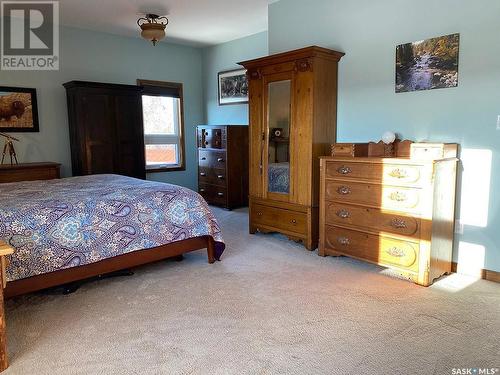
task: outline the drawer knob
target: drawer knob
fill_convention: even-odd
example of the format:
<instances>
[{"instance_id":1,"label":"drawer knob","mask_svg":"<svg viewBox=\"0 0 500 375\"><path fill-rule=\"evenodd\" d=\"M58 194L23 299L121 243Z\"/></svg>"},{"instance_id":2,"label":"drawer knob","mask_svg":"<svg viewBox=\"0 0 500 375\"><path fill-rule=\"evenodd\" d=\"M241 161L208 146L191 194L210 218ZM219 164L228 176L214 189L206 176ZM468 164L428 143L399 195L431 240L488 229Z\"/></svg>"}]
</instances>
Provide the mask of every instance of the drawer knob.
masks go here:
<instances>
[{"instance_id":1,"label":"drawer knob","mask_svg":"<svg viewBox=\"0 0 500 375\"><path fill-rule=\"evenodd\" d=\"M201 160L206 160L206 157L201 157Z\"/></svg>"},{"instance_id":2,"label":"drawer knob","mask_svg":"<svg viewBox=\"0 0 500 375\"><path fill-rule=\"evenodd\" d=\"M407 228L407 226L406 221L400 218L395 218L391 220L391 226L395 228L400 229Z\"/></svg>"},{"instance_id":3,"label":"drawer knob","mask_svg":"<svg viewBox=\"0 0 500 375\"><path fill-rule=\"evenodd\" d=\"M204 144L207 145L210 143L207 141L205 141Z\"/></svg>"},{"instance_id":4,"label":"drawer knob","mask_svg":"<svg viewBox=\"0 0 500 375\"><path fill-rule=\"evenodd\" d=\"M400 179L409 177L408 176L408 174L406 170L404 169L398 168L394 168L389 174L391 177Z\"/></svg>"},{"instance_id":5,"label":"drawer knob","mask_svg":"<svg viewBox=\"0 0 500 375\"><path fill-rule=\"evenodd\" d=\"M391 200L399 202L402 202L407 200L407 196L403 192L397 191L392 193L391 193L389 197Z\"/></svg>"},{"instance_id":6,"label":"drawer knob","mask_svg":"<svg viewBox=\"0 0 500 375\"><path fill-rule=\"evenodd\" d=\"M400 258L405 256L406 254L406 253L403 249L396 247L392 247L388 249L385 252L391 256Z\"/></svg>"},{"instance_id":7,"label":"drawer knob","mask_svg":"<svg viewBox=\"0 0 500 375\"><path fill-rule=\"evenodd\" d=\"M206 173L204 172L200 172L200 176L206 176Z\"/></svg>"},{"instance_id":8,"label":"drawer knob","mask_svg":"<svg viewBox=\"0 0 500 375\"><path fill-rule=\"evenodd\" d=\"M201 192L205 192L205 189L201 188L198 190Z\"/></svg>"},{"instance_id":9,"label":"drawer knob","mask_svg":"<svg viewBox=\"0 0 500 375\"><path fill-rule=\"evenodd\" d=\"M257 216L261 216L264 214L261 212L257 212Z\"/></svg>"},{"instance_id":10,"label":"drawer knob","mask_svg":"<svg viewBox=\"0 0 500 375\"><path fill-rule=\"evenodd\" d=\"M225 160L222 158L218 158L217 160L218 162L222 162Z\"/></svg>"},{"instance_id":11,"label":"drawer knob","mask_svg":"<svg viewBox=\"0 0 500 375\"><path fill-rule=\"evenodd\" d=\"M350 216L350 215L349 211L345 210L346 209L342 209L338 211L337 210L336 215L339 217L343 219L349 218Z\"/></svg>"},{"instance_id":12,"label":"drawer knob","mask_svg":"<svg viewBox=\"0 0 500 375\"><path fill-rule=\"evenodd\" d=\"M217 178L220 179L224 179L224 176L222 175L218 175Z\"/></svg>"},{"instance_id":13,"label":"drawer knob","mask_svg":"<svg viewBox=\"0 0 500 375\"><path fill-rule=\"evenodd\" d=\"M290 222L293 224L296 224L297 223L296 219L292 219Z\"/></svg>"},{"instance_id":14,"label":"drawer knob","mask_svg":"<svg viewBox=\"0 0 500 375\"><path fill-rule=\"evenodd\" d=\"M350 167L346 166L341 166L343 167L339 167L337 170L338 173L346 175L347 174L351 173L352 171Z\"/></svg>"},{"instance_id":15,"label":"drawer knob","mask_svg":"<svg viewBox=\"0 0 500 375\"><path fill-rule=\"evenodd\" d=\"M339 237L338 236L337 241L340 245L347 246L350 244L350 240L346 237Z\"/></svg>"},{"instance_id":16,"label":"drawer knob","mask_svg":"<svg viewBox=\"0 0 500 375\"><path fill-rule=\"evenodd\" d=\"M351 189L347 186L340 186L337 190L338 194L345 195L347 195L351 193Z\"/></svg>"},{"instance_id":17,"label":"drawer knob","mask_svg":"<svg viewBox=\"0 0 500 375\"><path fill-rule=\"evenodd\" d=\"M219 192L216 194L220 197L224 196L224 194L225 193Z\"/></svg>"}]
</instances>

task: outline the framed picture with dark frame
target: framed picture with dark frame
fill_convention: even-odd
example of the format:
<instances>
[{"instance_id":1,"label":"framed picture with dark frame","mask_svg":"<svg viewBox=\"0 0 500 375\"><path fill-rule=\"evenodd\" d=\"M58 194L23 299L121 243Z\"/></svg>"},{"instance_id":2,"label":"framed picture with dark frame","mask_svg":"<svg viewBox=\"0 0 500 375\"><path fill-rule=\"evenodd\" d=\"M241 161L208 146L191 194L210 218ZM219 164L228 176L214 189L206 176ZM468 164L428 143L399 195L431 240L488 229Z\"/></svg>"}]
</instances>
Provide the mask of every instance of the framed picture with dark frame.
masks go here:
<instances>
[{"instance_id":1,"label":"framed picture with dark frame","mask_svg":"<svg viewBox=\"0 0 500 375\"><path fill-rule=\"evenodd\" d=\"M39 132L39 125L36 88L24 88L0 86L0 132Z\"/></svg>"},{"instance_id":2,"label":"framed picture with dark frame","mask_svg":"<svg viewBox=\"0 0 500 375\"><path fill-rule=\"evenodd\" d=\"M245 69L232 70L222 71L218 73L218 101L219 105L241 104L248 103L248 82Z\"/></svg>"}]
</instances>

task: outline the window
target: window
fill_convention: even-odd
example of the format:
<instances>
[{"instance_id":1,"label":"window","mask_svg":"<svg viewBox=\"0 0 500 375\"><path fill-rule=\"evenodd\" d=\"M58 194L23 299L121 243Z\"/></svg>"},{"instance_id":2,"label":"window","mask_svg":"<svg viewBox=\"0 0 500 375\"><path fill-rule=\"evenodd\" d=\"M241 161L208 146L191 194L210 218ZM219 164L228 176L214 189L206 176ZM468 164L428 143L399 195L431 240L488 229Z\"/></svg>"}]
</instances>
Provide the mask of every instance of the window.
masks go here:
<instances>
[{"instance_id":1,"label":"window","mask_svg":"<svg viewBox=\"0 0 500 375\"><path fill-rule=\"evenodd\" d=\"M138 84L144 87L142 95L143 121L145 150L146 172L159 172L185 169L184 156L182 84L176 83L142 80L138 80Z\"/></svg>"}]
</instances>

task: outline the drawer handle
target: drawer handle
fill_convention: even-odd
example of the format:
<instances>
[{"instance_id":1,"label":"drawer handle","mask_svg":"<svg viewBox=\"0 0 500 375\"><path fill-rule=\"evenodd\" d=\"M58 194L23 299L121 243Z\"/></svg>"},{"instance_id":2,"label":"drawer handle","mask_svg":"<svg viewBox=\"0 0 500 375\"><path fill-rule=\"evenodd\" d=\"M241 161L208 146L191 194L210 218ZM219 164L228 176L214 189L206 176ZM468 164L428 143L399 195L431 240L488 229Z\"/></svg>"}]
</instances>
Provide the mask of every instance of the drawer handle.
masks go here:
<instances>
[{"instance_id":1,"label":"drawer handle","mask_svg":"<svg viewBox=\"0 0 500 375\"><path fill-rule=\"evenodd\" d=\"M222 158L218 158L217 160L218 162L222 162L225 160Z\"/></svg>"},{"instance_id":2,"label":"drawer handle","mask_svg":"<svg viewBox=\"0 0 500 375\"><path fill-rule=\"evenodd\" d=\"M224 194L225 193L219 192L216 194L220 197L224 196Z\"/></svg>"},{"instance_id":3,"label":"drawer handle","mask_svg":"<svg viewBox=\"0 0 500 375\"><path fill-rule=\"evenodd\" d=\"M207 145L210 143L207 141L205 141L204 144Z\"/></svg>"},{"instance_id":4,"label":"drawer handle","mask_svg":"<svg viewBox=\"0 0 500 375\"><path fill-rule=\"evenodd\" d=\"M206 160L206 157L202 157L201 160Z\"/></svg>"},{"instance_id":5,"label":"drawer handle","mask_svg":"<svg viewBox=\"0 0 500 375\"><path fill-rule=\"evenodd\" d=\"M395 228L400 229L407 228L407 225L405 220L399 218L395 218L391 220L391 226Z\"/></svg>"},{"instance_id":6,"label":"drawer handle","mask_svg":"<svg viewBox=\"0 0 500 375\"><path fill-rule=\"evenodd\" d=\"M402 202L407 200L407 195L402 192L397 191L392 193L391 193L389 197L391 200L399 202Z\"/></svg>"},{"instance_id":7,"label":"drawer handle","mask_svg":"<svg viewBox=\"0 0 500 375\"><path fill-rule=\"evenodd\" d=\"M405 256L406 254L406 252L402 249L397 247L393 247L388 249L385 252L391 256L400 258Z\"/></svg>"},{"instance_id":8,"label":"drawer handle","mask_svg":"<svg viewBox=\"0 0 500 375\"><path fill-rule=\"evenodd\" d=\"M351 189L347 186L340 186L337 190L338 194L345 195L347 195L351 193Z\"/></svg>"},{"instance_id":9,"label":"drawer handle","mask_svg":"<svg viewBox=\"0 0 500 375\"><path fill-rule=\"evenodd\" d=\"M291 221L289 221L293 224L296 224L297 223L296 219L291 219Z\"/></svg>"},{"instance_id":10,"label":"drawer handle","mask_svg":"<svg viewBox=\"0 0 500 375\"><path fill-rule=\"evenodd\" d=\"M349 211L345 210L346 209L342 209L338 211L337 210L336 215L339 217L343 219L349 218L350 216L350 215Z\"/></svg>"},{"instance_id":11,"label":"drawer handle","mask_svg":"<svg viewBox=\"0 0 500 375\"><path fill-rule=\"evenodd\" d=\"M220 179L224 179L224 176L222 175L218 175L217 178Z\"/></svg>"},{"instance_id":12,"label":"drawer handle","mask_svg":"<svg viewBox=\"0 0 500 375\"><path fill-rule=\"evenodd\" d=\"M338 173L346 175L347 174L351 173L352 171L350 167L346 166L341 166L343 167L339 167L337 170Z\"/></svg>"},{"instance_id":13,"label":"drawer handle","mask_svg":"<svg viewBox=\"0 0 500 375\"><path fill-rule=\"evenodd\" d=\"M395 168L389 174L391 177L400 179L409 177L408 176L408 174L406 170L405 169Z\"/></svg>"},{"instance_id":14,"label":"drawer handle","mask_svg":"<svg viewBox=\"0 0 500 375\"><path fill-rule=\"evenodd\" d=\"M261 216L264 214L261 212L257 212L257 216Z\"/></svg>"},{"instance_id":15,"label":"drawer handle","mask_svg":"<svg viewBox=\"0 0 500 375\"><path fill-rule=\"evenodd\" d=\"M204 172L200 172L200 176L206 176L206 173Z\"/></svg>"},{"instance_id":16,"label":"drawer handle","mask_svg":"<svg viewBox=\"0 0 500 375\"><path fill-rule=\"evenodd\" d=\"M346 246L350 245L350 240L346 237L339 237L338 236L337 241L340 245Z\"/></svg>"},{"instance_id":17,"label":"drawer handle","mask_svg":"<svg viewBox=\"0 0 500 375\"><path fill-rule=\"evenodd\" d=\"M205 189L201 188L198 190L201 192L205 192Z\"/></svg>"}]
</instances>

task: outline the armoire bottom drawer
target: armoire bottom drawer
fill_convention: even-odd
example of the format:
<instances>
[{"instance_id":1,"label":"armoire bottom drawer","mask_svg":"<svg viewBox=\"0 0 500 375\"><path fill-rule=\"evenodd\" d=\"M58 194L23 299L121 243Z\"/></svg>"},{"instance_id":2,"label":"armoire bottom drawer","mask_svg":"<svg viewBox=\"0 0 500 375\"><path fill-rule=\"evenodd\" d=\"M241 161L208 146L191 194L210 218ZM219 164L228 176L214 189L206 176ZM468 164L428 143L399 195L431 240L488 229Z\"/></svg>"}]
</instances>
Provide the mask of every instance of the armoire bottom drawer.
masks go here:
<instances>
[{"instance_id":1,"label":"armoire bottom drawer","mask_svg":"<svg viewBox=\"0 0 500 375\"><path fill-rule=\"evenodd\" d=\"M270 227L285 231L306 235L307 233L307 214L305 213L267 206L256 204L251 204L251 220L252 224L258 226L259 224L268 227Z\"/></svg>"},{"instance_id":2,"label":"armoire bottom drawer","mask_svg":"<svg viewBox=\"0 0 500 375\"><path fill-rule=\"evenodd\" d=\"M417 272L418 270L419 248L419 244L413 242L400 240L388 237L374 235L358 231L350 230L327 225L325 228L325 245L327 249L331 249L342 253L370 261L379 264L389 266L394 266Z\"/></svg>"},{"instance_id":3,"label":"armoire bottom drawer","mask_svg":"<svg viewBox=\"0 0 500 375\"><path fill-rule=\"evenodd\" d=\"M227 189L217 186L206 184L201 184L200 182L199 186L198 191L209 204L220 205L227 206Z\"/></svg>"}]
</instances>

